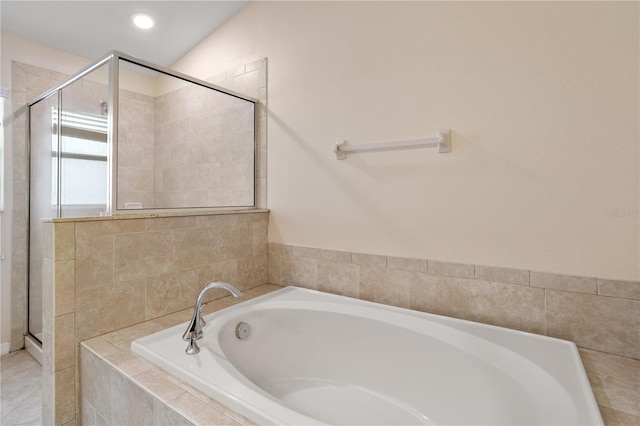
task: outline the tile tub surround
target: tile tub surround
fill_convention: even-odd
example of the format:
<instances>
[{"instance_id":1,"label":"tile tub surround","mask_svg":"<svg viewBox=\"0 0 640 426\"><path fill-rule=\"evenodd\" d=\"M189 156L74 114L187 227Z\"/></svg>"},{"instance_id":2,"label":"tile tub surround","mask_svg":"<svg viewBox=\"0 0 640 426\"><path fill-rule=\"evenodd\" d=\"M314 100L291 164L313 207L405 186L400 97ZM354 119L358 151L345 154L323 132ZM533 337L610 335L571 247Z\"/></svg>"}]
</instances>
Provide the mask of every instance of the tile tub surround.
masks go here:
<instances>
[{"instance_id":1,"label":"tile tub surround","mask_svg":"<svg viewBox=\"0 0 640 426\"><path fill-rule=\"evenodd\" d=\"M82 424L86 426L99 424L104 425L142 424L153 425L191 425L195 424L212 425L253 425L254 423L183 382L149 363L130 351L131 343L135 339L190 320L193 309L187 309L175 313L87 340L81 344ZM238 299L228 296L209 303L204 309L205 314L277 290L280 286L264 285L247 291Z\"/></svg>"},{"instance_id":2,"label":"tile tub surround","mask_svg":"<svg viewBox=\"0 0 640 426\"><path fill-rule=\"evenodd\" d=\"M156 319L91 339L82 343L82 425L137 424L170 425L254 424L248 420L187 384L151 364L130 351L131 342L138 338L189 320L192 313L189 309ZM640 361L618 356L585 349L581 349L580 354L606 425L638 425L640 421L638 410ZM281 288L273 285L264 285L246 292L241 300L225 297L207 305L204 312L208 313ZM136 400L134 409L122 399L118 395ZM118 410L112 409L114 403Z\"/></svg>"},{"instance_id":3,"label":"tile tub surround","mask_svg":"<svg viewBox=\"0 0 640 426\"><path fill-rule=\"evenodd\" d=\"M267 240L268 210L245 210L203 214L197 213L161 217L157 215L75 219L58 219L44 223L43 274L43 424L72 425L79 416L79 343L97 336L193 307L198 292L206 283L216 280L229 281L244 291L267 283ZM210 292L209 301L226 296L225 291Z\"/></svg>"},{"instance_id":4,"label":"tile tub surround","mask_svg":"<svg viewBox=\"0 0 640 426\"><path fill-rule=\"evenodd\" d=\"M269 243L269 282L273 284L299 286L432 313L455 317L574 341L579 347L632 358L640 359L640 281L618 281L605 279L564 275L517 269L358 253L275 243Z\"/></svg>"}]
</instances>

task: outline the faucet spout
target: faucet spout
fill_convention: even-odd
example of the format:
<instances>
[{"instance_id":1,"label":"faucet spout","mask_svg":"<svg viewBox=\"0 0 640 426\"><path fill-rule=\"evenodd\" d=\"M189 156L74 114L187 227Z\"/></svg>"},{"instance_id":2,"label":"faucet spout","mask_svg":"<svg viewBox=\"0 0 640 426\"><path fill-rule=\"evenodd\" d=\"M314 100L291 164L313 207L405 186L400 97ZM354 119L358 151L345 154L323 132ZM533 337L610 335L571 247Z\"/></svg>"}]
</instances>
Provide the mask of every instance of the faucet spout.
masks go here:
<instances>
[{"instance_id":1,"label":"faucet spout","mask_svg":"<svg viewBox=\"0 0 640 426\"><path fill-rule=\"evenodd\" d=\"M185 352L189 355L191 355L199 353L200 349L197 344L197 340L201 339L203 335L202 330L201 311L201 307L205 294L209 291L217 288L221 288L227 290L235 297L240 297L243 293L231 284L224 282L213 282L206 285L200 292L197 298L193 315L189 324L182 337L186 341L188 342L188 346Z\"/></svg>"}]
</instances>

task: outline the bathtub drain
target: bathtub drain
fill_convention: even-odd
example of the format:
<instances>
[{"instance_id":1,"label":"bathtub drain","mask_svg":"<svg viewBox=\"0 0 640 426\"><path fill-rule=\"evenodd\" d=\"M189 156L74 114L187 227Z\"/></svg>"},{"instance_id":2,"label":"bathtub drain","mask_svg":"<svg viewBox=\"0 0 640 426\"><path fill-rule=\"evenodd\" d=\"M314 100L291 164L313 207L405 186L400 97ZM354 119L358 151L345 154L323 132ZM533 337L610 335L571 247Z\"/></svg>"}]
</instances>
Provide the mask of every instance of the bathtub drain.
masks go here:
<instances>
[{"instance_id":1,"label":"bathtub drain","mask_svg":"<svg viewBox=\"0 0 640 426\"><path fill-rule=\"evenodd\" d=\"M235 333L237 338L243 340L247 339L251 333L251 329L250 325L244 322L241 322L237 324Z\"/></svg>"}]
</instances>

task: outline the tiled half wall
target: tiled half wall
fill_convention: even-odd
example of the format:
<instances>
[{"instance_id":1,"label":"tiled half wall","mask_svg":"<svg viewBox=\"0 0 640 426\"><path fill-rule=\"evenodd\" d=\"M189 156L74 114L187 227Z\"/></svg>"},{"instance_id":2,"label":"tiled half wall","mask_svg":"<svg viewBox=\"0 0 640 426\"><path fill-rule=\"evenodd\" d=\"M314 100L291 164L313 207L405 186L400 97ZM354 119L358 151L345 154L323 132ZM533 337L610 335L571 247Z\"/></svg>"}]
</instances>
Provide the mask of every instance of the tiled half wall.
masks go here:
<instances>
[{"instance_id":1,"label":"tiled half wall","mask_svg":"<svg viewBox=\"0 0 640 426\"><path fill-rule=\"evenodd\" d=\"M231 281L243 291L267 283L268 248L267 237L268 212L251 210L236 213L163 217L60 219L44 224L43 240L43 424L74 425L80 409L79 372L79 344L83 341L194 306L198 291L211 280ZM221 291L213 291L209 299L215 299L228 295Z\"/></svg>"},{"instance_id":2,"label":"tiled half wall","mask_svg":"<svg viewBox=\"0 0 640 426\"><path fill-rule=\"evenodd\" d=\"M193 215L170 217L101 218L79 220L62 219L44 224L44 312L43 419L45 424L72 425L80 416L79 346L80 342L191 307L199 288L211 280L228 280L244 290L265 284L296 285L373 301L569 339L584 348L640 359L640 283L551 274L533 271L356 253L269 243L267 239L268 212L264 210L230 214ZM225 296L218 292L212 298Z\"/></svg>"},{"instance_id":3,"label":"tiled half wall","mask_svg":"<svg viewBox=\"0 0 640 426\"><path fill-rule=\"evenodd\" d=\"M505 327L574 341L580 347L633 358L640 359L640 282L615 281L596 278L561 275L534 271L468 264L451 263L425 259L415 259L357 253L269 243L269 282L273 284L299 286L402 307Z\"/></svg>"}]
</instances>

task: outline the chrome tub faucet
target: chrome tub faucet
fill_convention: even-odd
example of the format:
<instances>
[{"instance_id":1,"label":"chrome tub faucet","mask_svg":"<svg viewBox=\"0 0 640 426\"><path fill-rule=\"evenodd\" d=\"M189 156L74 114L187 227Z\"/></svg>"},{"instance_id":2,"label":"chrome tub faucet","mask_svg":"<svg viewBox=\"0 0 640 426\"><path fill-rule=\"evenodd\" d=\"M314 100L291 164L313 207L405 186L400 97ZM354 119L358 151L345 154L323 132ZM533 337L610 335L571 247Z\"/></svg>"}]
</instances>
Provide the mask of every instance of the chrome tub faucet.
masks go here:
<instances>
[{"instance_id":1,"label":"chrome tub faucet","mask_svg":"<svg viewBox=\"0 0 640 426\"><path fill-rule=\"evenodd\" d=\"M183 340L187 341L188 345L185 352L189 355L191 355L199 353L200 349L197 344L197 340L201 339L203 335L202 330L204 323L201 310L202 308L202 301L206 293L211 290L218 288L224 289L230 292L235 297L239 297L243 294L239 290L229 283L223 282L213 282L206 285L200 292L197 298L193 316L186 330L183 335Z\"/></svg>"}]
</instances>

